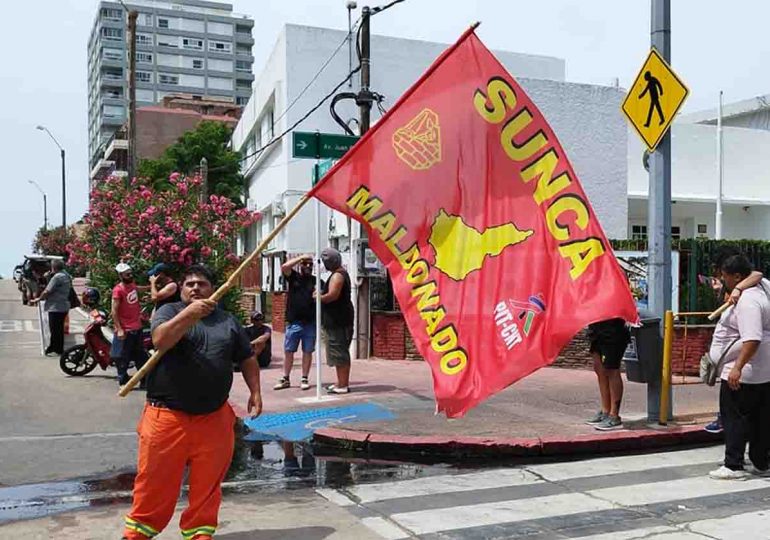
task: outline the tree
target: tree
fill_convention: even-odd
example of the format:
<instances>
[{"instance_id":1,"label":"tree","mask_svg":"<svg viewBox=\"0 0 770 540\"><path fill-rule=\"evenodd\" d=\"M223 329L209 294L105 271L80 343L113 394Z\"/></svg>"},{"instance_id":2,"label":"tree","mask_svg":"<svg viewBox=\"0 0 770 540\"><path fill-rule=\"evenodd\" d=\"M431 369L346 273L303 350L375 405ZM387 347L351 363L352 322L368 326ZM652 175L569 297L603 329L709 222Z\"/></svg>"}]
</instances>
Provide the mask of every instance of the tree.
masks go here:
<instances>
[{"instance_id":1,"label":"tree","mask_svg":"<svg viewBox=\"0 0 770 540\"><path fill-rule=\"evenodd\" d=\"M202 121L196 129L185 133L176 143L168 147L157 160L141 160L138 169L138 177L152 180L153 188L160 190L172 189L167 179L175 171L191 176L197 172L202 158L206 157L208 164L208 193L227 197L239 206L243 206L241 198L244 192L244 181L240 171L240 155L228 148L232 131L230 127L220 121Z\"/></svg>"},{"instance_id":2,"label":"tree","mask_svg":"<svg viewBox=\"0 0 770 540\"><path fill-rule=\"evenodd\" d=\"M32 247L34 254L57 255L67 258L68 254L66 247L73 239L74 235L71 229L59 226L54 228L40 228L37 232L33 241Z\"/></svg>"},{"instance_id":3,"label":"tree","mask_svg":"<svg viewBox=\"0 0 770 540\"><path fill-rule=\"evenodd\" d=\"M80 265L88 270L92 284L107 298L117 278L114 268L121 261L131 265L138 280L143 281L148 269L158 262L167 263L178 269L196 262L201 262L213 269L220 284L241 260L234 252L236 235L259 218L259 214L239 208L227 197L213 194L204 202L199 202L201 180L199 176L185 177L173 172L167 180L169 188L158 192L154 187L142 185L136 178L128 186L120 178L112 177L99 184L91 193L89 213L85 217L85 230L67 246L71 263ZM235 309L239 291L232 290L225 300L228 307Z\"/></svg>"}]
</instances>

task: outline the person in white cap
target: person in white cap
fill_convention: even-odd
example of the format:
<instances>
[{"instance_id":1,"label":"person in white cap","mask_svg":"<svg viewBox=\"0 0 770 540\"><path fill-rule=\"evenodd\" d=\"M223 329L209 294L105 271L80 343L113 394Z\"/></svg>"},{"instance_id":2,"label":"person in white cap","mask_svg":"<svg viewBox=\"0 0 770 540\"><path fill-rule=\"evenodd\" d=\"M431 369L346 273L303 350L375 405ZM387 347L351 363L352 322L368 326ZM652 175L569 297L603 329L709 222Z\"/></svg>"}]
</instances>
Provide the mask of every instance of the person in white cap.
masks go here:
<instances>
[{"instance_id":1,"label":"person in white cap","mask_svg":"<svg viewBox=\"0 0 770 540\"><path fill-rule=\"evenodd\" d=\"M133 360L135 366L138 370L144 363L146 359L146 353L143 348L142 339L141 305L139 301L139 289L134 281L132 270L128 264L121 262L115 268L120 278L120 282L113 288L111 313L115 332L110 353L118 372L118 383L122 386L130 380L127 372L129 363Z\"/></svg>"}]
</instances>

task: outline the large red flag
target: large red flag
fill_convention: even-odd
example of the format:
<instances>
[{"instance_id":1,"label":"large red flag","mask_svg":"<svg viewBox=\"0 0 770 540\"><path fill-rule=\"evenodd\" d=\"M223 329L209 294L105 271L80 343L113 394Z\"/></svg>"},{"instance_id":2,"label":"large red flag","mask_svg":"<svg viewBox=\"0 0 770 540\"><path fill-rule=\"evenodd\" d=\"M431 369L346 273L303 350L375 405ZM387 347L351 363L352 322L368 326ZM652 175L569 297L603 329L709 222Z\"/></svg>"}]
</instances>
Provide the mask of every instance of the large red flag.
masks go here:
<instances>
[{"instance_id":1,"label":"large red flag","mask_svg":"<svg viewBox=\"0 0 770 540\"><path fill-rule=\"evenodd\" d=\"M538 109L471 29L441 56L375 127L358 142L311 192L329 206L365 224L371 247L388 269L397 298L413 338L432 369L438 410L450 417L460 416L480 401L551 362L578 331L591 322L617 317L633 323L639 318L626 279L560 143Z\"/></svg>"}]
</instances>

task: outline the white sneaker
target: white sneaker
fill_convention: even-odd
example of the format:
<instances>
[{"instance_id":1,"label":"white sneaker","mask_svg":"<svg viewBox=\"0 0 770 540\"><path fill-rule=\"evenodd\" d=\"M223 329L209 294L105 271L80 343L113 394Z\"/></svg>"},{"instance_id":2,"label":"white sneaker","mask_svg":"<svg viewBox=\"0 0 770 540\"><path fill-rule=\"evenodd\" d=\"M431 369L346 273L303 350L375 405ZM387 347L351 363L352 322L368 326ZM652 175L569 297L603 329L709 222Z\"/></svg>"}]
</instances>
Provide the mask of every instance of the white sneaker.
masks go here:
<instances>
[{"instance_id":1,"label":"white sneaker","mask_svg":"<svg viewBox=\"0 0 770 540\"><path fill-rule=\"evenodd\" d=\"M749 475L746 471L742 470L732 470L722 465L719 469L714 470L709 473L709 477L713 479L720 480L746 480Z\"/></svg>"},{"instance_id":2,"label":"white sneaker","mask_svg":"<svg viewBox=\"0 0 770 540\"><path fill-rule=\"evenodd\" d=\"M308 390L312 387L311 386L307 377L302 377L300 387L301 390Z\"/></svg>"}]
</instances>

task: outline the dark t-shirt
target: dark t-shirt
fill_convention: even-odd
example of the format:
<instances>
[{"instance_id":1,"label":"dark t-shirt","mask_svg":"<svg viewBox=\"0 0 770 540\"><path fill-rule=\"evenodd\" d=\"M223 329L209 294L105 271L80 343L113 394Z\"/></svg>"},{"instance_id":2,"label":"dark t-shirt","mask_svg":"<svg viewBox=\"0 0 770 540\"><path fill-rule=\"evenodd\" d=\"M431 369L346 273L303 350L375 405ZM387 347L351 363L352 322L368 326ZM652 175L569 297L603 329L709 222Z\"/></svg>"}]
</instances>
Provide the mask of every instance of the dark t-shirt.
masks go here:
<instances>
[{"instance_id":1,"label":"dark t-shirt","mask_svg":"<svg viewBox=\"0 0 770 540\"><path fill-rule=\"evenodd\" d=\"M620 318L613 318L588 325L588 336L591 341L599 341L606 344L624 345L628 343L630 334L624 320Z\"/></svg>"},{"instance_id":2,"label":"dark t-shirt","mask_svg":"<svg viewBox=\"0 0 770 540\"><path fill-rule=\"evenodd\" d=\"M259 325L251 325L244 328L249 338L250 342L252 342L260 337L267 332L267 333L271 333L271 329L267 325L261 324ZM271 360L271 338L269 338L263 350L258 357L258 363L261 367L265 367L269 365Z\"/></svg>"},{"instance_id":3,"label":"dark t-shirt","mask_svg":"<svg viewBox=\"0 0 770 540\"><path fill-rule=\"evenodd\" d=\"M248 336L240 323L230 314L218 308L212 314L196 323L175 346L166 353L152 372L147 377L147 399L161 402L171 409L183 411L192 414L206 414L218 410L227 400L233 382L233 364L241 364L253 354ZM152 330L172 319L187 306L182 301L163 305L157 310L152 320Z\"/></svg>"},{"instance_id":4,"label":"dark t-shirt","mask_svg":"<svg viewBox=\"0 0 770 540\"><path fill-rule=\"evenodd\" d=\"M348 273L342 270L338 270L334 272L341 274L344 280L339 299L322 305L322 323L323 327L328 329L337 328L352 328L354 321L354 307L351 300L351 281ZM328 280L322 283L322 293L327 294L332 275Z\"/></svg>"},{"instance_id":5,"label":"dark t-shirt","mask_svg":"<svg viewBox=\"0 0 770 540\"><path fill-rule=\"evenodd\" d=\"M315 304L312 294L316 281L314 275L303 275L293 270L286 278L288 283L288 290L285 319L289 323L299 323L306 324L315 322Z\"/></svg>"}]
</instances>

